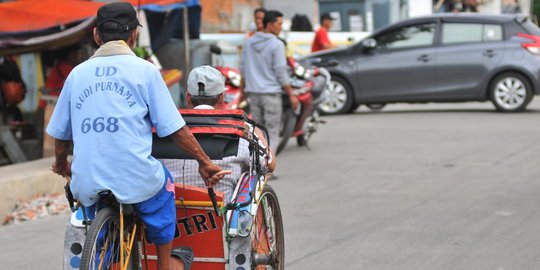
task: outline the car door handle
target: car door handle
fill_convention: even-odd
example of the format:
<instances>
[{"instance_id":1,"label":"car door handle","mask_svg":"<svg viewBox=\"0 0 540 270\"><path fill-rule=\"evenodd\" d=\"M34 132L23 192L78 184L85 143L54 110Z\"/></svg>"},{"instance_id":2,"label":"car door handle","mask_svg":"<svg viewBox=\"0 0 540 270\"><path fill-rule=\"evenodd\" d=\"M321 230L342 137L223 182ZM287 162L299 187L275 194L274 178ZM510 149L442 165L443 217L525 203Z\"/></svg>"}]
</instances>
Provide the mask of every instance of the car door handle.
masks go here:
<instances>
[{"instance_id":1,"label":"car door handle","mask_svg":"<svg viewBox=\"0 0 540 270\"><path fill-rule=\"evenodd\" d=\"M418 61L425 62L429 62L432 58L428 55L424 54L417 58Z\"/></svg>"},{"instance_id":2,"label":"car door handle","mask_svg":"<svg viewBox=\"0 0 540 270\"><path fill-rule=\"evenodd\" d=\"M483 57L484 56L491 58L495 56L497 54L492 50L487 50L483 53Z\"/></svg>"}]
</instances>

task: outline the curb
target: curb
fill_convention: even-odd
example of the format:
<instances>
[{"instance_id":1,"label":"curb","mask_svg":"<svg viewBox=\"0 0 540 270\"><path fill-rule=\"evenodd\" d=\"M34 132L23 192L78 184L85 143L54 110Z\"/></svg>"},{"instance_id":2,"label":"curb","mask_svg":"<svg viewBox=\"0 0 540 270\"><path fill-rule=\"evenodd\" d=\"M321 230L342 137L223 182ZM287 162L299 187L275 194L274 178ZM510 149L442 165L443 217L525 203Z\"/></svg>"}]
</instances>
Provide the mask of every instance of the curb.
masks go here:
<instances>
[{"instance_id":1,"label":"curb","mask_svg":"<svg viewBox=\"0 0 540 270\"><path fill-rule=\"evenodd\" d=\"M4 166L0 167L0 190L4 191L0 199L0 219L12 213L17 200L25 199L29 199L37 195L42 195L58 193L64 193L65 180L61 177L52 173L50 167L54 160L53 157L22 163Z\"/></svg>"}]
</instances>

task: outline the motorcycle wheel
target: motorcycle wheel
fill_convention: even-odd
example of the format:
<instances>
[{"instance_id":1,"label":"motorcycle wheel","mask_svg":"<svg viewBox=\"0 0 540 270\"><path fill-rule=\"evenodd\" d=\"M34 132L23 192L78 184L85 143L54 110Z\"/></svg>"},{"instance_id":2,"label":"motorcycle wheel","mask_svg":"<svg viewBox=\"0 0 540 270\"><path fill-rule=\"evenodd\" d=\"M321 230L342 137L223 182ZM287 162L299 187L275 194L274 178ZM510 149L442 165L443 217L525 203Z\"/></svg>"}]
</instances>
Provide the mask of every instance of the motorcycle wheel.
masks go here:
<instances>
[{"instance_id":1,"label":"motorcycle wheel","mask_svg":"<svg viewBox=\"0 0 540 270\"><path fill-rule=\"evenodd\" d=\"M276 155L280 153L286 146L288 141L294 130L296 119L292 109L288 108L286 108L283 112L282 116L282 120L280 124L279 141L279 143L276 151Z\"/></svg>"},{"instance_id":2,"label":"motorcycle wheel","mask_svg":"<svg viewBox=\"0 0 540 270\"><path fill-rule=\"evenodd\" d=\"M318 111L314 110L316 111L313 111L311 116L307 117L304 124L303 129L304 133L298 136L297 137L297 145L300 146L307 146L308 142L313 134L318 130L318 127L321 122L320 117Z\"/></svg>"}]
</instances>

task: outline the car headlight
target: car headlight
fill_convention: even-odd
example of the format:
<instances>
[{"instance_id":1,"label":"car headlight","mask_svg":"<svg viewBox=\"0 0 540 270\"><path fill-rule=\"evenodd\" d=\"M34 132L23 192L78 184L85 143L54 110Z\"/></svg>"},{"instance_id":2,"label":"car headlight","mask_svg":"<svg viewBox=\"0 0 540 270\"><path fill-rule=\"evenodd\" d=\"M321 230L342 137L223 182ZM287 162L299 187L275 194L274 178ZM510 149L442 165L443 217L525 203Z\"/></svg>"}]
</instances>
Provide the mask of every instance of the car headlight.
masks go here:
<instances>
[{"instance_id":1,"label":"car headlight","mask_svg":"<svg viewBox=\"0 0 540 270\"><path fill-rule=\"evenodd\" d=\"M236 87L240 87L241 77L241 75L234 71L230 70L227 72L227 76L229 80L230 81L232 86Z\"/></svg>"}]
</instances>

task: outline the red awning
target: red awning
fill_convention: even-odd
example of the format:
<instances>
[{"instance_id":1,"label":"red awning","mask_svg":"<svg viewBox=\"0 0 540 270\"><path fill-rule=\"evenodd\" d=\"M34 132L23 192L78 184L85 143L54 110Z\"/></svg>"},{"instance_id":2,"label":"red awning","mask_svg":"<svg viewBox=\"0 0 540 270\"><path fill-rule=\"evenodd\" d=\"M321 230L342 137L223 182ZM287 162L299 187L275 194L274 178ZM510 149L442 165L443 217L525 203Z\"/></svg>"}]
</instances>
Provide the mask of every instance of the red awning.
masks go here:
<instances>
[{"instance_id":1,"label":"red awning","mask_svg":"<svg viewBox=\"0 0 540 270\"><path fill-rule=\"evenodd\" d=\"M95 16L98 8L105 4L104 2L94 2L86 0L21 0L17 1L0 3L0 33L32 32L81 21L87 18ZM160 5L166 5L178 3L182 3L186 0L130 0L135 6L140 4L142 6L151 4Z\"/></svg>"},{"instance_id":2,"label":"red awning","mask_svg":"<svg viewBox=\"0 0 540 270\"><path fill-rule=\"evenodd\" d=\"M97 9L105 3L97 2L70 0L59 1L55 0L27 0L23 1L8 2L0 4L0 18L3 18L0 22L0 32L27 32L36 31L83 20L90 17L95 16Z\"/></svg>"}]
</instances>

